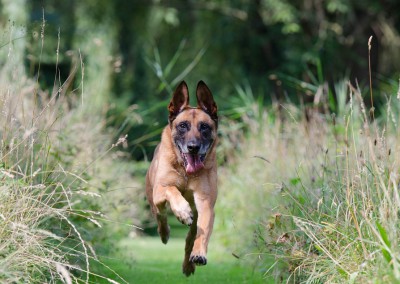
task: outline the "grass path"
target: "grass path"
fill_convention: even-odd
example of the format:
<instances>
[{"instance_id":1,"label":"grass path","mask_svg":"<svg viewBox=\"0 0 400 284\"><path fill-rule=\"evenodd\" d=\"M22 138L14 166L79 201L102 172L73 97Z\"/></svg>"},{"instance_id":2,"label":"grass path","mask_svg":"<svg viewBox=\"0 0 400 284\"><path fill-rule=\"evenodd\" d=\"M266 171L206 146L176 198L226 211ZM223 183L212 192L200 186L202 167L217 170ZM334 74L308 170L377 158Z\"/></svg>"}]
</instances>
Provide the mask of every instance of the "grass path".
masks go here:
<instances>
[{"instance_id":1,"label":"grass path","mask_svg":"<svg viewBox=\"0 0 400 284\"><path fill-rule=\"evenodd\" d=\"M167 245L162 244L158 237L143 237L132 239L124 239L117 245L117 249L114 256L102 261L114 270L129 283L173 284L186 283L261 283L267 283L262 278L261 273L248 265L247 266L239 259L234 258L231 254L216 248L217 244L211 242L209 247L208 264L202 267L197 267L195 274L188 278L181 273L181 264L183 256L184 244L184 239L175 237L170 239ZM93 283L109 283L111 282L99 279L93 279ZM107 276L116 281L121 282L111 273Z\"/></svg>"}]
</instances>

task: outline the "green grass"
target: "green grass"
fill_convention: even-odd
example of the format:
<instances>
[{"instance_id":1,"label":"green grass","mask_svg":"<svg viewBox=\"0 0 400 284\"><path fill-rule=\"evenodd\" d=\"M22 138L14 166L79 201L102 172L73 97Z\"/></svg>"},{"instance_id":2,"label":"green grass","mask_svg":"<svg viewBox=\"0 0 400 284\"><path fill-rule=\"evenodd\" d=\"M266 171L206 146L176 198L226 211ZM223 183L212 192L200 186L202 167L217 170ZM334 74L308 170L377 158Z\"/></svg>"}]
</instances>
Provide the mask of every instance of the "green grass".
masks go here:
<instances>
[{"instance_id":1,"label":"green grass","mask_svg":"<svg viewBox=\"0 0 400 284\"><path fill-rule=\"evenodd\" d=\"M254 271L252 267L243 265L240 260L234 258L231 254L212 251L212 246L208 259L208 264L203 267L197 267L195 274L188 278L181 273L181 266L183 255L184 239L171 239L167 245L163 245L159 239L155 237L145 237L137 239L124 239L119 243L120 250L116 257L107 259L105 263L110 266L122 277L129 283L151 283L155 284L176 283L264 283L261 272ZM112 274L106 276L113 278Z\"/></svg>"},{"instance_id":2,"label":"green grass","mask_svg":"<svg viewBox=\"0 0 400 284\"><path fill-rule=\"evenodd\" d=\"M262 138L268 146L260 155L271 161L274 170L278 168L281 158L273 156L273 152L284 153L286 162L291 160L286 172L280 169L276 173L292 173L280 179L282 181L275 193L277 204L274 208L270 199L264 214L264 221L259 224L258 243L262 253L275 257L277 265L272 269L270 263L266 263L266 271L288 280L298 283L400 283L400 252L399 248L400 232L399 220L400 204L399 177L400 168L399 101L394 96L386 107L387 118L381 117L375 120L370 118L371 113L364 104L361 91L349 85L344 96L350 97L349 101L343 109L343 116L337 116L333 122L331 114L309 113L307 119L303 116L293 116L294 122L281 121L284 132L279 130L278 135L269 135ZM264 173L269 173L270 165L266 162ZM271 178L265 189L273 182L279 180ZM239 186L244 177L238 176ZM297 163L296 173L291 172ZM243 169L239 174L247 174ZM279 137L280 132L286 134Z\"/></svg>"},{"instance_id":3,"label":"green grass","mask_svg":"<svg viewBox=\"0 0 400 284\"><path fill-rule=\"evenodd\" d=\"M103 113L95 109L89 95L95 94L96 98L105 98L102 94L108 93L107 88L96 83L99 89L89 87L85 94L85 98L76 96L74 92L83 94L83 69L81 79L75 78L73 70L68 79L77 84L73 92L69 93L68 81L62 83L57 70L53 88L44 89L40 88L46 74L37 74L31 79L24 70L24 48L15 49L11 26L9 31L4 33L4 38L9 38L10 42L0 43L0 57L2 62L0 68L0 283L86 283L92 270L88 260L96 253L91 249L104 239L104 234L112 235L113 231L99 230L106 221L104 217L113 218L117 215L121 220L126 216L120 196L121 181L134 187L130 170L120 168L125 166L116 156L117 146L125 143L123 137L113 144L111 132L107 130ZM138 218L134 212L138 206L129 203L129 219ZM43 49L45 20L42 24L41 46ZM112 198L108 195L109 187L113 187ZM85 69L91 75L90 69L87 64ZM114 202L119 204L117 212ZM135 190L131 188L130 193L135 194ZM96 80L105 76L95 76ZM100 205L100 200L106 200Z\"/></svg>"},{"instance_id":4,"label":"green grass","mask_svg":"<svg viewBox=\"0 0 400 284\"><path fill-rule=\"evenodd\" d=\"M175 222L171 222L171 238L166 246L162 243L158 236L131 238L125 238L115 245L115 249L113 253L105 259L100 260L105 264L110 267L129 283L150 283L154 284L179 283L269 283L262 276L262 272L252 266L244 259L237 259L230 253L224 250L222 246L211 238L209 246L208 261L207 266L197 267L195 274L190 277L186 277L181 271L181 267L184 251L184 238L181 237L186 227L180 225L180 229ZM115 274L109 271L101 271L101 274L122 283ZM93 281L97 283L110 283L106 280L95 278Z\"/></svg>"}]
</instances>

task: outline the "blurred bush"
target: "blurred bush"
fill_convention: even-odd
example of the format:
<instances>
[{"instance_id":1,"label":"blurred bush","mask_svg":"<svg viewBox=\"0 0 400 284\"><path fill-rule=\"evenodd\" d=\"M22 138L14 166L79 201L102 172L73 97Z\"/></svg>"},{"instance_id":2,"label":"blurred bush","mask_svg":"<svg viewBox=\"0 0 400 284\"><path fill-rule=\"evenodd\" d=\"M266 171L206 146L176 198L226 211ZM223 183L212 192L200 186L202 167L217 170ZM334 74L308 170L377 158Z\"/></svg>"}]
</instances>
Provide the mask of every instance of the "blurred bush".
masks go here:
<instances>
[{"instance_id":1,"label":"blurred bush","mask_svg":"<svg viewBox=\"0 0 400 284\"><path fill-rule=\"evenodd\" d=\"M21 25L27 25L26 65L31 75L36 76L39 69L39 55L41 59L41 78L39 82L44 86L53 84L56 61L62 82L79 66L79 59L84 58L86 78L93 78L94 83L86 82L86 88L101 88L102 92L87 99L95 105L101 105L98 100L104 100L112 103L110 124L118 125L121 121L125 122L122 133L129 133L130 140L145 137L139 143L128 147L134 158L141 159L151 150L158 139L160 131L159 121L165 121L166 111L155 106L161 101L167 101L177 80L184 78L192 87L201 79L206 81L214 92L221 109L231 109L227 101L235 92L235 85L248 80L254 91L264 97L263 102L267 104L274 100L282 101L288 97L296 103L313 101L314 92L304 92L304 88L294 83L293 77L305 83L330 85L344 77L359 81L361 85L368 79L368 38L373 34L371 62L375 81L396 78L400 66L397 49L400 43L399 31L400 25L399 2L394 0L380 1L370 0L366 2L334 0L327 1L267 0L250 1L246 0L175 1L105 1L92 0L61 2L35 0L17 7L29 17ZM152 110L151 117L143 117L142 125L133 125L127 111L132 104L139 106L138 112L147 113ZM45 29L49 45L40 53L41 22L44 17L46 24ZM16 14L4 13L3 23ZM69 83L71 90L75 90L79 81ZM3 6L8 8L10 1L2 0ZM384 101L378 94L375 102ZM336 96L336 91L332 88L332 99ZM57 48L59 34L63 35Z\"/></svg>"}]
</instances>

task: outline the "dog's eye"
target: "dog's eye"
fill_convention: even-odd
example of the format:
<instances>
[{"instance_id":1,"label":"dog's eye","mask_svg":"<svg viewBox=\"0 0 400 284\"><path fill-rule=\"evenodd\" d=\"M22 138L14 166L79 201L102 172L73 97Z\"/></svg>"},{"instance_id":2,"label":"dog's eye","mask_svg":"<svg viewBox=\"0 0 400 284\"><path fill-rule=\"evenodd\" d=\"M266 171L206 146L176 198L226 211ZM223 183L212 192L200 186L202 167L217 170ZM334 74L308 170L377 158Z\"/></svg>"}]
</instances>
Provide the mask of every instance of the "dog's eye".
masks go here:
<instances>
[{"instance_id":1,"label":"dog's eye","mask_svg":"<svg viewBox=\"0 0 400 284\"><path fill-rule=\"evenodd\" d=\"M178 131L180 132L184 132L188 130L189 130L189 126L187 122L180 122L177 126Z\"/></svg>"},{"instance_id":2,"label":"dog's eye","mask_svg":"<svg viewBox=\"0 0 400 284\"><path fill-rule=\"evenodd\" d=\"M201 123L199 127L199 129L202 133L204 131L208 131L212 128L207 124L205 123Z\"/></svg>"}]
</instances>

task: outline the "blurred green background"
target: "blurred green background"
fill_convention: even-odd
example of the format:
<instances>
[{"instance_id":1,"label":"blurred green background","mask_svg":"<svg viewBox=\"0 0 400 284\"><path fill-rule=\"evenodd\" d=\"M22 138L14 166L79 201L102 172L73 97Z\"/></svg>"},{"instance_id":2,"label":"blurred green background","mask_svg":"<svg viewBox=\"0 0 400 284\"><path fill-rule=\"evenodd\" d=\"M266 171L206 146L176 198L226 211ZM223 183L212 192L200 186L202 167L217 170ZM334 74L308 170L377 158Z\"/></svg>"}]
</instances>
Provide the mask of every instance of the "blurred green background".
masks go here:
<instances>
[{"instance_id":1,"label":"blurred green background","mask_svg":"<svg viewBox=\"0 0 400 284\"><path fill-rule=\"evenodd\" d=\"M81 81L81 59L84 63L86 91L95 87L96 95L86 98L93 106L108 103L109 122L120 127L119 134L129 134L129 151L133 159L142 159L148 156L157 141L166 116L165 105L169 98L172 90L180 80L186 80L192 89L199 80L204 80L215 94L221 110L227 114L233 114L229 110L242 103L237 97L237 86L250 86L255 97L262 97L263 104L289 99L298 104L313 101L317 85L327 83L332 87L333 83L344 78L363 85L368 83L368 38L372 36L371 66L375 86L379 87L398 75L400 61L398 49L400 45L400 2L395 0L378 1L308 0L297 1L263 0L211 1L155 0L151 1L101 0L68 1L24 0L13 1L3 0L0 7L2 12L1 25L6 26L9 19L13 22L15 31L13 35L23 48L25 68L32 77L41 74L39 80L43 88L53 86L55 78L61 82L67 81L63 89L76 90ZM331 108L335 107L335 90L330 94ZM43 31L45 35L45 44L40 43ZM142 115L139 124L136 117L133 113ZM381 99L375 98L377 105ZM151 112L150 119L145 118Z\"/></svg>"}]
</instances>

